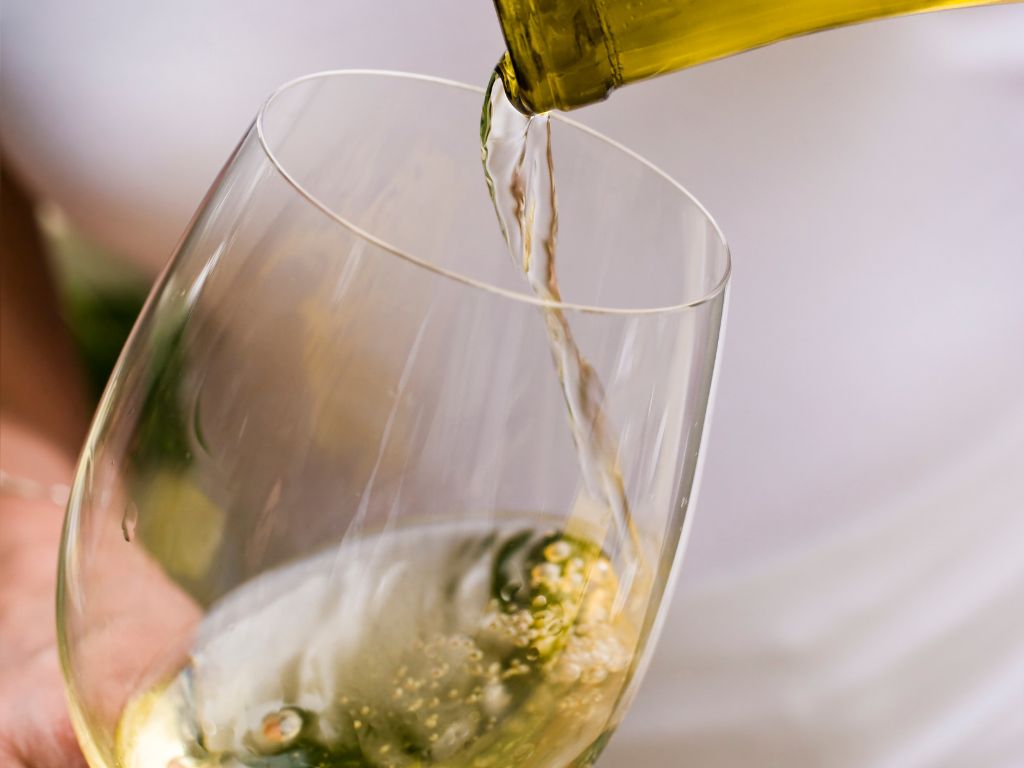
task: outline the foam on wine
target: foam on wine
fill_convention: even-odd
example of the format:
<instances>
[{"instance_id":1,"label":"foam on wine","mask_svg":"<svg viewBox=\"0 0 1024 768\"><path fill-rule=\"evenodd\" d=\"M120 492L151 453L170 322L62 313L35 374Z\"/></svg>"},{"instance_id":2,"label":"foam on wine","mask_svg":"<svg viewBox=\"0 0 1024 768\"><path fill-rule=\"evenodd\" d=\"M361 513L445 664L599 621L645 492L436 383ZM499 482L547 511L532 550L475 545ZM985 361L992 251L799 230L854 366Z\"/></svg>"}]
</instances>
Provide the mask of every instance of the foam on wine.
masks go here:
<instances>
[{"instance_id":1,"label":"foam on wine","mask_svg":"<svg viewBox=\"0 0 1024 768\"><path fill-rule=\"evenodd\" d=\"M620 588L610 561L594 543L547 528L537 518L521 518L498 525L468 522L422 525L348 541L339 548L263 575L232 592L211 609L200 626L190 663L172 680L145 693L127 707L118 730L118 757L126 768L236 766L268 768L449 766L455 767L588 765L592 747L608 730L637 645L634 625L623 612L611 612Z\"/></svg>"}]
</instances>

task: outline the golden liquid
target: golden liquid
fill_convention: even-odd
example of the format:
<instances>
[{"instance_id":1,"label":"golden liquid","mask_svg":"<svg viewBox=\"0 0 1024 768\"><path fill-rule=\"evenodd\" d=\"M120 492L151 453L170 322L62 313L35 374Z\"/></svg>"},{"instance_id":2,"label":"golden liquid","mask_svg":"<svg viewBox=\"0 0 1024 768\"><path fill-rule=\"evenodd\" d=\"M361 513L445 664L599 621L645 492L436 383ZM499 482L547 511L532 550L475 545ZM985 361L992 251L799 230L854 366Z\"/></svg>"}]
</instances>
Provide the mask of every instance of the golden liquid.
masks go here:
<instances>
[{"instance_id":1,"label":"golden liquid","mask_svg":"<svg viewBox=\"0 0 1024 768\"><path fill-rule=\"evenodd\" d=\"M537 113L557 108L568 109L605 98L613 89L631 82L695 65L791 37L853 23L925 11L1011 2L1007 0L495 0L509 52L499 66L513 102L524 112Z\"/></svg>"},{"instance_id":2,"label":"golden liquid","mask_svg":"<svg viewBox=\"0 0 1024 768\"><path fill-rule=\"evenodd\" d=\"M482 155L486 180L513 266L522 273L532 293L542 300L559 304L562 300L557 275L558 210L550 118L546 115L525 116L509 101L505 87L497 73L487 89L481 123ZM605 391L597 374L577 344L566 313L558 306L546 306L541 309L554 365L565 402L568 426L574 443L583 487L569 521L584 515L603 530L612 532L606 539L615 547L613 555L625 588L645 565L619 462L618 440L606 409Z\"/></svg>"},{"instance_id":3,"label":"golden liquid","mask_svg":"<svg viewBox=\"0 0 1024 768\"><path fill-rule=\"evenodd\" d=\"M636 621L645 601L635 592L623 613L610 610L621 590L611 562L590 540L549 528L542 518L527 516L500 523L447 523L399 529L345 543L341 548L262 575L215 603L199 628L189 664L180 674L135 698L124 711L116 734L117 765L127 768L474 768L589 766L604 745L637 648Z\"/></svg>"}]
</instances>

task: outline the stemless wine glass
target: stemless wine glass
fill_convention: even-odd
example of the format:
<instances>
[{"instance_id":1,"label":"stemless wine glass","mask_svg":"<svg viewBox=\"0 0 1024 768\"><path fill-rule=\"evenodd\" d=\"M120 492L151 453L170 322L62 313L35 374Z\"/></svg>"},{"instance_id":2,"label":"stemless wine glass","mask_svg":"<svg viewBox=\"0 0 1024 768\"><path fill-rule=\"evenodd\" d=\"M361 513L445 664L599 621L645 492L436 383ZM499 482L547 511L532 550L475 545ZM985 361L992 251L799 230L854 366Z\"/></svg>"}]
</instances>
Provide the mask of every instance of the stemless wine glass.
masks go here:
<instances>
[{"instance_id":1,"label":"stemless wine glass","mask_svg":"<svg viewBox=\"0 0 1024 768\"><path fill-rule=\"evenodd\" d=\"M554 160L559 192L559 276L565 304L550 305L531 296L511 265L485 184L479 145L480 90L428 77L364 71L321 73L292 82L271 96L212 188L146 305L99 406L71 494L61 555L57 616L61 655L75 731L93 768L183 768L187 766L535 766L590 765L621 718L642 673L690 518L731 265L723 237L701 205L667 175L622 147L564 118L553 122ZM604 416L613 438L638 540L630 546L585 493L542 313L560 308L604 390ZM637 568L620 582L626 561Z\"/></svg>"}]
</instances>

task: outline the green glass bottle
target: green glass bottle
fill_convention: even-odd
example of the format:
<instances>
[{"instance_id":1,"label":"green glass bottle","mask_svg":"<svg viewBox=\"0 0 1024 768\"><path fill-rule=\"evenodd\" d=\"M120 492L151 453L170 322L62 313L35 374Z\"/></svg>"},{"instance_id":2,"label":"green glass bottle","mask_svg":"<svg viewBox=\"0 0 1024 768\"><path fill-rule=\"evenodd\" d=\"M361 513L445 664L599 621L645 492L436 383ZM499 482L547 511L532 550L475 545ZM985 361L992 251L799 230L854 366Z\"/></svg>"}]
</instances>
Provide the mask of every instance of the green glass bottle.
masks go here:
<instances>
[{"instance_id":1,"label":"green glass bottle","mask_svg":"<svg viewBox=\"0 0 1024 768\"><path fill-rule=\"evenodd\" d=\"M706 62L794 36L861 21L931 10L1000 3L1013 0L495 0L508 50L498 67L510 99L524 112L537 113L554 109L569 109L605 98L612 90L624 84Z\"/></svg>"}]
</instances>

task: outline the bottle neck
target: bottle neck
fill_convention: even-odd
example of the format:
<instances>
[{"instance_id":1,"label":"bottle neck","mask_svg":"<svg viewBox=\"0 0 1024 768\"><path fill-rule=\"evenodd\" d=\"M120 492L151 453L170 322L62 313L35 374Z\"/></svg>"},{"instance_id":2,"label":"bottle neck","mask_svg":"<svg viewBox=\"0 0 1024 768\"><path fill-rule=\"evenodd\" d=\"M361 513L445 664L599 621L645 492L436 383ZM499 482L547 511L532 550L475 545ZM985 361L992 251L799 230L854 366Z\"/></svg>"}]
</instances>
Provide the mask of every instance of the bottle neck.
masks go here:
<instances>
[{"instance_id":1,"label":"bottle neck","mask_svg":"<svg viewBox=\"0 0 1024 768\"><path fill-rule=\"evenodd\" d=\"M508 97L522 112L533 114L558 109L565 110L602 100L623 81L616 65L615 33L604 21L599 6L600 0L494 0L508 50L496 68L505 83Z\"/></svg>"}]
</instances>

